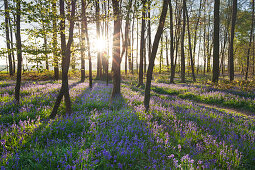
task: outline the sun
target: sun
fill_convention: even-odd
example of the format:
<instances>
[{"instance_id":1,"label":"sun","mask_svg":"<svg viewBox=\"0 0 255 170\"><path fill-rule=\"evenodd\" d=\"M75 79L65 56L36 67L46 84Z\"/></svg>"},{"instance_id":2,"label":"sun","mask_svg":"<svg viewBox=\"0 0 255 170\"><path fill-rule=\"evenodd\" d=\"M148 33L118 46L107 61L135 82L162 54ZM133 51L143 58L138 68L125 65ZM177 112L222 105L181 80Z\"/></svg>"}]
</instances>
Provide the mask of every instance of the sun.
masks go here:
<instances>
[{"instance_id":1,"label":"sun","mask_svg":"<svg viewBox=\"0 0 255 170\"><path fill-rule=\"evenodd\" d=\"M97 39L95 43L95 48L96 46L97 51L101 51L101 52L105 50L106 46L106 40L102 38L98 39Z\"/></svg>"}]
</instances>

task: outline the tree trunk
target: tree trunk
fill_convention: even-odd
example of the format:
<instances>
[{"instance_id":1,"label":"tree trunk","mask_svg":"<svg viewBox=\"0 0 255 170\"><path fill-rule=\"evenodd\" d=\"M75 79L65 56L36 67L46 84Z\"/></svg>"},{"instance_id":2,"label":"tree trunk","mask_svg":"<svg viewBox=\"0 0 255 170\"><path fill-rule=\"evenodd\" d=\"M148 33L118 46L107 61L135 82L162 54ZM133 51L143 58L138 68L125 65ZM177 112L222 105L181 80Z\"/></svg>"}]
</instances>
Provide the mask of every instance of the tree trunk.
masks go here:
<instances>
[{"instance_id":1,"label":"tree trunk","mask_svg":"<svg viewBox=\"0 0 255 170\"><path fill-rule=\"evenodd\" d=\"M68 72L70 64L71 49L71 45L73 42L73 34L74 24L75 10L75 6L76 0L72 0L71 4L72 8L71 12L69 32L69 38L67 43L66 45L65 30L65 15L64 0L60 0L60 14L61 18L60 25L61 45L62 63L62 85L59 93L57 97L56 101L54 105L53 111L51 113L50 118L55 118L63 96L64 96L64 99L66 107L66 113L70 115L71 113L71 102L69 93L68 80Z\"/></svg>"},{"instance_id":2,"label":"tree trunk","mask_svg":"<svg viewBox=\"0 0 255 170\"><path fill-rule=\"evenodd\" d=\"M173 15L172 4L171 0L169 1L170 17L170 40L171 38L170 42L171 40L170 45L170 54L171 66L171 70L170 83L174 83L175 66L174 63L174 49L173 45L174 41L173 30ZM177 44L176 45L177 47Z\"/></svg>"},{"instance_id":3,"label":"tree trunk","mask_svg":"<svg viewBox=\"0 0 255 170\"><path fill-rule=\"evenodd\" d=\"M254 23L254 0L252 0L252 23L251 28L250 39L248 51L247 56L247 63L246 67L245 80L248 80L249 64L250 60L250 52L252 40L253 35Z\"/></svg>"},{"instance_id":4,"label":"tree trunk","mask_svg":"<svg viewBox=\"0 0 255 170\"><path fill-rule=\"evenodd\" d=\"M212 82L218 83L219 75L219 27L220 21L219 14L220 4L220 0L215 0L214 9L214 30L213 45L214 43L213 50L213 73Z\"/></svg>"},{"instance_id":5,"label":"tree trunk","mask_svg":"<svg viewBox=\"0 0 255 170\"><path fill-rule=\"evenodd\" d=\"M169 62L168 49L168 37L166 36L165 35L166 41L165 40L166 46L166 58L167 70L169 67Z\"/></svg>"},{"instance_id":6,"label":"tree trunk","mask_svg":"<svg viewBox=\"0 0 255 170\"><path fill-rule=\"evenodd\" d=\"M121 58L120 53L120 38L121 22L120 13L119 0L112 0L113 10L115 18L114 23L113 43L113 48L112 67L112 71L113 77L112 75L113 83L113 87L111 96L111 100L112 100L119 97L121 95L120 92L120 82L121 78L120 69Z\"/></svg>"},{"instance_id":7,"label":"tree trunk","mask_svg":"<svg viewBox=\"0 0 255 170\"><path fill-rule=\"evenodd\" d=\"M5 23L6 39L7 50L9 65L9 72L10 76L13 76L12 58L11 53L10 42L9 23L10 18L9 14L8 1L6 0L4 0L5 14Z\"/></svg>"},{"instance_id":8,"label":"tree trunk","mask_svg":"<svg viewBox=\"0 0 255 170\"><path fill-rule=\"evenodd\" d=\"M57 45L57 28L58 30L57 25L57 13L56 4L56 0L53 0L52 8L52 12L54 16L53 19L53 60L54 72L54 76L55 80L58 80L59 78L59 72L58 61L58 57L57 52L58 54Z\"/></svg>"},{"instance_id":9,"label":"tree trunk","mask_svg":"<svg viewBox=\"0 0 255 170\"><path fill-rule=\"evenodd\" d=\"M161 14L158 28L155 36L153 45L152 50L151 57L149 61L149 64L147 74L147 78L145 90L144 105L147 112L149 108L150 96L150 92L152 76L153 72L154 64L157 52L160 39L163 32L163 30L165 22L168 6L168 0L164 0L163 5L162 13Z\"/></svg>"},{"instance_id":10,"label":"tree trunk","mask_svg":"<svg viewBox=\"0 0 255 170\"><path fill-rule=\"evenodd\" d=\"M189 45L190 58L190 62L192 71L192 77L194 82L196 82L195 73L194 68L194 64L192 52L191 37L190 33L189 18L188 14L187 7L185 9L186 13L187 21L188 37Z\"/></svg>"},{"instance_id":11,"label":"tree trunk","mask_svg":"<svg viewBox=\"0 0 255 170\"><path fill-rule=\"evenodd\" d=\"M82 13L81 16L82 20L81 27L81 82L84 82L85 80L85 36L86 32L85 32L86 23L85 18L86 20L86 3L85 1L87 0L81 0L82 7L81 8L82 11L80 12Z\"/></svg>"},{"instance_id":12,"label":"tree trunk","mask_svg":"<svg viewBox=\"0 0 255 170\"><path fill-rule=\"evenodd\" d=\"M151 23L150 19L151 13L150 15L151 7L151 0L149 0L148 3L148 18L147 16L148 20L148 32L147 30L148 38L148 60L150 60L151 56Z\"/></svg>"},{"instance_id":13,"label":"tree trunk","mask_svg":"<svg viewBox=\"0 0 255 170\"><path fill-rule=\"evenodd\" d=\"M142 14L142 20L141 35L140 51L140 56L139 71L139 79L138 86L143 85L143 64L144 52L145 42L144 44L145 38L144 36L145 32L145 17L146 11L145 13L146 9L146 0L142 0L143 7Z\"/></svg>"},{"instance_id":14,"label":"tree trunk","mask_svg":"<svg viewBox=\"0 0 255 170\"><path fill-rule=\"evenodd\" d=\"M181 82L184 83L185 81L185 60L184 47L185 35L186 19L185 14L186 4L186 0L183 0L183 25L182 32L181 47Z\"/></svg>"},{"instance_id":15,"label":"tree trunk","mask_svg":"<svg viewBox=\"0 0 255 170\"><path fill-rule=\"evenodd\" d=\"M22 52L21 39L20 24L21 8L20 0L17 0L16 3L17 3L16 6L17 11L16 12L17 17L16 20L16 41L17 55L18 65L17 76L15 90L15 99L17 103L19 103L20 95L21 78L22 61Z\"/></svg>"},{"instance_id":16,"label":"tree trunk","mask_svg":"<svg viewBox=\"0 0 255 170\"><path fill-rule=\"evenodd\" d=\"M162 70L162 62L163 58L162 60L163 56L163 38L161 35L161 39L160 44L161 44L160 49L160 61L159 74L161 74Z\"/></svg>"},{"instance_id":17,"label":"tree trunk","mask_svg":"<svg viewBox=\"0 0 255 170\"><path fill-rule=\"evenodd\" d=\"M100 11L99 0L98 0L94 3L96 3L96 26L97 40L101 39L100 38ZM102 77L102 65L101 52L99 51L97 51L97 79L101 79Z\"/></svg>"},{"instance_id":18,"label":"tree trunk","mask_svg":"<svg viewBox=\"0 0 255 170\"><path fill-rule=\"evenodd\" d=\"M11 42L10 43L11 47L11 51L13 64L13 73L17 72L16 71L15 60L14 50L13 43L13 33L12 28L11 21L9 18L9 22L10 34Z\"/></svg>"}]
</instances>

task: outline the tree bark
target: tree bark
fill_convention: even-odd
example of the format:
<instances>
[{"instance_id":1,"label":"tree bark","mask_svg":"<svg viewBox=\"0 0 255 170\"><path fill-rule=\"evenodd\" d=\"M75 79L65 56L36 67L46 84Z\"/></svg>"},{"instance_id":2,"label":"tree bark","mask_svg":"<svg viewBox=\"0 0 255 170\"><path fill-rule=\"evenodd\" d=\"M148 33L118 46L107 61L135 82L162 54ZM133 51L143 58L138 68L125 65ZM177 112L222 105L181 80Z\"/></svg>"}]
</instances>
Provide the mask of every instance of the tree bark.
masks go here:
<instances>
[{"instance_id":1,"label":"tree bark","mask_svg":"<svg viewBox=\"0 0 255 170\"><path fill-rule=\"evenodd\" d=\"M145 90L144 105L147 112L149 108L150 96L150 92L152 76L153 72L154 64L159 43L161 36L162 35L165 22L167 12L168 8L168 0L164 0L163 5L162 13L161 14L159 24L154 40L152 50L151 57L149 61L149 64L147 74L147 78Z\"/></svg>"},{"instance_id":2,"label":"tree bark","mask_svg":"<svg viewBox=\"0 0 255 170\"><path fill-rule=\"evenodd\" d=\"M219 14L220 4L220 0L215 0L214 9L214 30L213 45L214 43L213 50L213 73L212 82L218 83L219 75L219 29L220 19Z\"/></svg>"},{"instance_id":3,"label":"tree bark","mask_svg":"<svg viewBox=\"0 0 255 170\"><path fill-rule=\"evenodd\" d=\"M172 4L171 0L169 1L170 17L170 42L171 40L170 45L170 54L171 66L171 70L170 83L174 83L175 66L174 63L174 42L173 27L173 13ZM177 47L177 44L176 45Z\"/></svg>"},{"instance_id":4,"label":"tree bark","mask_svg":"<svg viewBox=\"0 0 255 170\"><path fill-rule=\"evenodd\" d=\"M139 79L138 86L144 85L143 84L143 64L144 52L145 42L144 44L145 39L144 35L145 29L145 17L146 11L145 13L146 9L146 0L142 0L143 7L142 14L142 20L141 35L140 50L140 56L139 71Z\"/></svg>"},{"instance_id":5,"label":"tree bark","mask_svg":"<svg viewBox=\"0 0 255 170\"><path fill-rule=\"evenodd\" d=\"M56 4L56 0L53 0L52 7L52 12L54 16L53 17L53 60L54 72L54 76L55 80L58 80L59 78L59 71L58 62L57 47L57 13Z\"/></svg>"},{"instance_id":6,"label":"tree bark","mask_svg":"<svg viewBox=\"0 0 255 170\"><path fill-rule=\"evenodd\" d=\"M20 0L17 0L16 3L16 16L17 14L16 21L16 41L17 55L18 65L17 76L15 90L15 99L18 104L20 99L20 94L21 78L22 61L22 52L21 39L20 24L21 8Z\"/></svg>"},{"instance_id":7,"label":"tree bark","mask_svg":"<svg viewBox=\"0 0 255 170\"><path fill-rule=\"evenodd\" d=\"M247 56L247 62L246 67L245 80L248 80L249 64L250 62L250 52L252 40L253 35L254 23L254 0L252 0L252 23L251 28L250 39L248 51Z\"/></svg>"},{"instance_id":8,"label":"tree bark","mask_svg":"<svg viewBox=\"0 0 255 170\"><path fill-rule=\"evenodd\" d=\"M190 58L190 62L192 71L192 77L194 82L196 82L195 73L194 68L194 64L192 52L191 37L190 33L189 18L188 14L187 7L185 9L186 13L187 21L188 37L189 45Z\"/></svg>"},{"instance_id":9,"label":"tree bark","mask_svg":"<svg viewBox=\"0 0 255 170\"><path fill-rule=\"evenodd\" d=\"M114 20L114 24L113 43L113 50L112 65L112 69L113 77L112 75L113 83L113 87L111 96L111 100L113 100L121 95L120 92L120 82L121 78L120 69L121 58L120 53L120 36L121 24L120 13L119 0L112 0L113 10L115 18Z\"/></svg>"},{"instance_id":10,"label":"tree bark","mask_svg":"<svg viewBox=\"0 0 255 170\"><path fill-rule=\"evenodd\" d=\"M13 76L13 72L12 59L11 52L10 43L10 39L9 35L10 37L9 28L9 22L10 18L9 13L8 1L6 0L4 0L5 14L5 24L6 40L7 50L9 65L9 72L10 76Z\"/></svg>"},{"instance_id":11,"label":"tree bark","mask_svg":"<svg viewBox=\"0 0 255 170\"><path fill-rule=\"evenodd\" d=\"M184 47L185 35L186 19L185 13L186 5L186 0L183 0L183 26L182 30L181 45L181 82L184 83L185 83L185 58Z\"/></svg>"},{"instance_id":12,"label":"tree bark","mask_svg":"<svg viewBox=\"0 0 255 170\"><path fill-rule=\"evenodd\" d=\"M96 28L97 38L99 41L100 37L100 11L99 0L97 0L95 1L96 5ZM101 52L99 51L97 51L97 78L100 79L102 78L102 65Z\"/></svg>"},{"instance_id":13,"label":"tree bark","mask_svg":"<svg viewBox=\"0 0 255 170\"><path fill-rule=\"evenodd\" d=\"M75 8L76 0L72 0L71 5L72 6L70 19L69 36L67 44L66 45L65 30L65 15L64 0L60 0L60 14L61 18L60 25L61 47L62 61L62 85L60 91L58 95L52 112L51 113L50 118L55 118L56 115L62 99L64 95L64 99L66 107L66 113L70 115L71 113L71 102L69 93L68 80L68 74L70 63L71 49L71 45L73 42L73 32L74 26Z\"/></svg>"},{"instance_id":14,"label":"tree bark","mask_svg":"<svg viewBox=\"0 0 255 170\"><path fill-rule=\"evenodd\" d=\"M229 77L230 81L233 81L234 79L234 57L233 50L234 52L233 46L234 42L235 30L236 19L237 11L237 0L233 0L232 15L231 33L230 41L229 50Z\"/></svg>"},{"instance_id":15,"label":"tree bark","mask_svg":"<svg viewBox=\"0 0 255 170\"><path fill-rule=\"evenodd\" d=\"M81 0L82 7L81 8L82 11L80 12L82 13L81 16L82 21L81 26L81 82L84 82L85 80L85 33L86 35L85 30L86 24L85 20L86 16L86 3L85 1L87 0Z\"/></svg>"}]
</instances>

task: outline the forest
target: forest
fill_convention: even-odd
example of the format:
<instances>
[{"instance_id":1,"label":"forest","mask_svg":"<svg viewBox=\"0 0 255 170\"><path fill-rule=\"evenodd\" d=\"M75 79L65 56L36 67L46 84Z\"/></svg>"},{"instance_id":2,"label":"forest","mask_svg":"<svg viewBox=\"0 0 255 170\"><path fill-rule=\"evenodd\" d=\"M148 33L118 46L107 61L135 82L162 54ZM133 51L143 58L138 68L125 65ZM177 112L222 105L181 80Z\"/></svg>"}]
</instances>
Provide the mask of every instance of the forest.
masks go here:
<instances>
[{"instance_id":1,"label":"forest","mask_svg":"<svg viewBox=\"0 0 255 170\"><path fill-rule=\"evenodd\" d=\"M1 0L0 5L0 146L0 168L5 169L199 169L253 169L255 165L255 60L254 23L255 13L254 0L33 0Z\"/></svg>"}]
</instances>

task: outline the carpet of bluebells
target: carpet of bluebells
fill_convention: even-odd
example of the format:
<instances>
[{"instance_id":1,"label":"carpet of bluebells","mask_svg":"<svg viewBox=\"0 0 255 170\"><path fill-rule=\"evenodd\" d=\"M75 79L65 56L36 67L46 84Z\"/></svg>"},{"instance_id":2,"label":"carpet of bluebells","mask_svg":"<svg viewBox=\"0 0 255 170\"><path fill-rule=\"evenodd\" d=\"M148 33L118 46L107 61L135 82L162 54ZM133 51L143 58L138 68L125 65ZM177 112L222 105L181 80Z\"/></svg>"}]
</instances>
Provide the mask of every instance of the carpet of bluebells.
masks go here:
<instances>
[{"instance_id":1,"label":"carpet of bluebells","mask_svg":"<svg viewBox=\"0 0 255 170\"><path fill-rule=\"evenodd\" d=\"M111 85L107 86L102 82L96 82L90 90L87 83L70 82L70 91L73 112L71 116L64 114L65 106L61 104L58 115L55 119L48 120L61 85L59 81L49 81L27 82L21 85L21 105L16 105L14 101L14 90L15 82L9 81L0 81L0 165L1 169L216 169L252 169L255 165L255 116L247 116L199 106L186 99L166 94L152 93L150 109L146 114L143 104L143 89L136 88L131 85L122 85L122 98L116 101L110 101ZM235 95L235 100L243 98L250 103L254 102L251 96L245 96L224 92L223 100L227 101L227 95ZM173 86L153 83L153 87L179 90L180 88ZM194 89L190 88L190 92L197 94L203 92ZM163 92L154 88L154 91Z\"/></svg>"}]
</instances>

